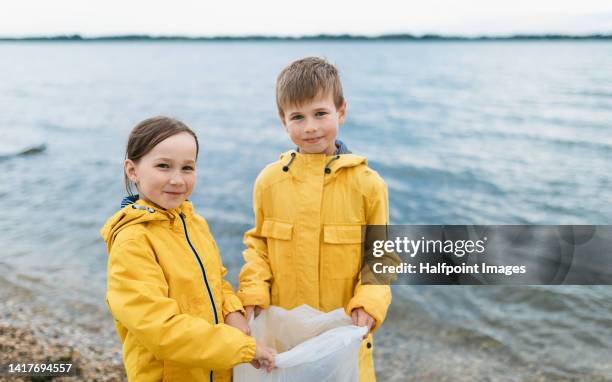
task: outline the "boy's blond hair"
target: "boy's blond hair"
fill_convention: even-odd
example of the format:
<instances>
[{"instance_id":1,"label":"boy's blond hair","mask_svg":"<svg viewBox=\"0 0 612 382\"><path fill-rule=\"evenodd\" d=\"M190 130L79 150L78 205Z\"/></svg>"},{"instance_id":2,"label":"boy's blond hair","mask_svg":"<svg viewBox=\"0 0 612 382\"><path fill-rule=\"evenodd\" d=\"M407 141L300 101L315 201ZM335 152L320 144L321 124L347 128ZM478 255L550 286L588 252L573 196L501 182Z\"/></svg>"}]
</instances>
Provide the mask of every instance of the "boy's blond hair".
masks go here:
<instances>
[{"instance_id":1,"label":"boy's blond hair","mask_svg":"<svg viewBox=\"0 0 612 382\"><path fill-rule=\"evenodd\" d=\"M277 78L276 87L276 101L280 118L284 120L284 112L283 108L292 105L301 105L308 101L312 100L321 95L331 94L337 110L344 104L344 99L338 69L324 58L316 57L306 57L293 62L281 71Z\"/></svg>"}]
</instances>

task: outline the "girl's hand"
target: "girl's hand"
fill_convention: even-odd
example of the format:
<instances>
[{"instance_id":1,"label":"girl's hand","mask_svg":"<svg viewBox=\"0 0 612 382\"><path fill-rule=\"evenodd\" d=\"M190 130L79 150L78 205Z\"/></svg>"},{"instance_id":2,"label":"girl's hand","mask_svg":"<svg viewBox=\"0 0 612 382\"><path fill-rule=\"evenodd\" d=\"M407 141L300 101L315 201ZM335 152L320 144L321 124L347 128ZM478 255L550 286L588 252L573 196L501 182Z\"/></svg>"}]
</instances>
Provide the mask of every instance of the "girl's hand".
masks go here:
<instances>
[{"instance_id":1,"label":"girl's hand","mask_svg":"<svg viewBox=\"0 0 612 382\"><path fill-rule=\"evenodd\" d=\"M238 329L242 331L244 334L249 335L251 334L250 328L245 317L239 311L235 311L228 314L225 318L225 323Z\"/></svg>"},{"instance_id":2,"label":"girl's hand","mask_svg":"<svg viewBox=\"0 0 612 382\"><path fill-rule=\"evenodd\" d=\"M245 307L246 317L247 321L250 320L251 316L257 317L260 313L262 309L258 306L250 305L246 306Z\"/></svg>"},{"instance_id":3,"label":"girl's hand","mask_svg":"<svg viewBox=\"0 0 612 382\"><path fill-rule=\"evenodd\" d=\"M351 311L351 316L353 325L360 326L364 326L368 328L368 332L361 339L366 339L375 322L374 318L367 313L363 308L357 308Z\"/></svg>"},{"instance_id":4,"label":"girl's hand","mask_svg":"<svg viewBox=\"0 0 612 382\"><path fill-rule=\"evenodd\" d=\"M251 361L251 365L258 369L261 367L265 367L267 372L270 373L275 366L275 358L277 353L275 349L270 347L265 346L257 342L256 347L256 351L255 358Z\"/></svg>"}]
</instances>

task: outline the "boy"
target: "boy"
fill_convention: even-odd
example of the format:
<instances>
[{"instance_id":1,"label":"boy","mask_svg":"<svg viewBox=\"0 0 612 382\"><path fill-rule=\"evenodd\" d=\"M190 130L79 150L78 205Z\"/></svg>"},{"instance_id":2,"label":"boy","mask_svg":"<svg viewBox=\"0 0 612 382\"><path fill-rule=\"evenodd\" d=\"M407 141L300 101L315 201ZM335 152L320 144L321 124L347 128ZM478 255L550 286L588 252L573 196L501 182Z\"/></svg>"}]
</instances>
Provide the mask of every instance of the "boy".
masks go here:
<instances>
[{"instance_id":1,"label":"boy","mask_svg":"<svg viewBox=\"0 0 612 382\"><path fill-rule=\"evenodd\" d=\"M368 167L365 157L353 155L344 144L336 139L338 128L345 120L347 107L337 69L322 58L308 57L292 63L281 72L277 79L276 96L278 111L282 125L297 148L281 155L280 160L269 165L258 176L254 188L255 227L244 234L244 241L247 247L244 253L245 263L240 274L239 296L247 310L247 318L256 310L274 305L289 309L305 304L325 312L342 307L352 318L354 324L368 327L371 333L383 323L391 298L390 287L381 285L360 285L361 226L367 224L388 224L388 202L386 185L380 176ZM369 333L360 350L360 381L375 381L375 376L372 357L372 337Z\"/></svg>"}]
</instances>

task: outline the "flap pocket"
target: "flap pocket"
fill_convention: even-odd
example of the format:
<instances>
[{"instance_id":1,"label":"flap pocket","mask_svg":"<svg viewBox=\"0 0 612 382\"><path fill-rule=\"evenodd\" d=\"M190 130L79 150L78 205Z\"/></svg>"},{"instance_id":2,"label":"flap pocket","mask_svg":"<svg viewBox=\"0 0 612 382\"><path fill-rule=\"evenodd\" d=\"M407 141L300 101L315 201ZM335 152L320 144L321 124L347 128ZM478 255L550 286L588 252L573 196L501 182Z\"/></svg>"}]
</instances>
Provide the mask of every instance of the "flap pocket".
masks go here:
<instances>
[{"instance_id":1,"label":"flap pocket","mask_svg":"<svg viewBox=\"0 0 612 382\"><path fill-rule=\"evenodd\" d=\"M291 240L292 236L293 226L292 224L269 220L265 220L262 226L261 235L265 237L283 240Z\"/></svg>"},{"instance_id":2,"label":"flap pocket","mask_svg":"<svg viewBox=\"0 0 612 382\"><path fill-rule=\"evenodd\" d=\"M362 241L362 225L324 225L324 242L332 244L360 244Z\"/></svg>"}]
</instances>

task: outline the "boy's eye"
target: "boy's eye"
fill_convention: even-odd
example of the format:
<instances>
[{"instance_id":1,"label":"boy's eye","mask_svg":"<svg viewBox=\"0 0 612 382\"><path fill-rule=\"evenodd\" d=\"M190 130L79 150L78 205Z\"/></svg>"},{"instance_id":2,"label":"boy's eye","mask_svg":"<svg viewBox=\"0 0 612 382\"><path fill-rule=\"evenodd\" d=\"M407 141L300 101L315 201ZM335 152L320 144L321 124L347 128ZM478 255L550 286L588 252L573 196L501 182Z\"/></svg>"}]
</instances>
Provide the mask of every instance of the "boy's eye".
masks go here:
<instances>
[{"instance_id":1,"label":"boy's eye","mask_svg":"<svg viewBox=\"0 0 612 382\"><path fill-rule=\"evenodd\" d=\"M302 115L295 115L291 117L291 120L300 120L304 118Z\"/></svg>"},{"instance_id":2,"label":"boy's eye","mask_svg":"<svg viewBox=\"0 0 612 382\"><path fill-rule=\"evenodd\" d=\"M328 113L324 111L320 111L315 114L317 116L323 116L328 114Z\"/></svg>"}]
</instances>

